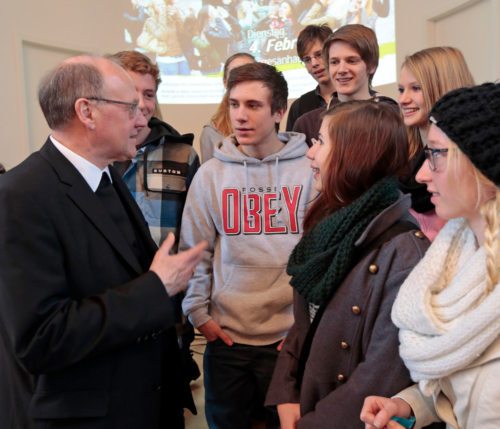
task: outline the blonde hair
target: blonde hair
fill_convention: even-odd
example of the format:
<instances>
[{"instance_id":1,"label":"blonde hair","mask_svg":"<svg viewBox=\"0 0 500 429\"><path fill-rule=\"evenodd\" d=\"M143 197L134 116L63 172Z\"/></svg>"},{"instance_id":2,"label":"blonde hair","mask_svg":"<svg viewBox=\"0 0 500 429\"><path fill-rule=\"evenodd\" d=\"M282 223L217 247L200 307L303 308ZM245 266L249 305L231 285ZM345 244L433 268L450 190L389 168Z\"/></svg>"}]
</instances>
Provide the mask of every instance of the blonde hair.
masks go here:
<instances>
[{"instance_id":1,"label":"blonde hair","mask_svg":"<svg viewBox=\"0 0 500 429\"><path fill-rule=\"evenodd\" d=\"M229 98L228 91L226 91L214 115L212 116L211 121L212 125L225 137L233 133L229 112ZM239 58L245 57L256 63L255 57L249 53L243 52L232 54L225 62L223 72L223 82L225 87L229 78L229 69L232 62Z\"/></svg>"},{"instance_id":2,"label":"blonde hair","mask_svg":"<svg viewBox=\"0 0 500 429\"><path fill-rule=\"evenodd\" d=\"M500 189L496 188L494 197L483 204L481 208L481 213L485 219L486 225L484 245L487 257L487 293L490 293L499 282L500 276L500 240L499 236L500 232L500 221L499 217L500 207Z\"/></svg>"},{"instance_id":3,"label":"blonde hair","mask_svg":"<svg viewBox=\"0 0 500 429\"><path fill-rule=\"evenodd\" d=\"M417 52L405 58L401 68L406 68L415 78L421 86L424 102L425 109L429 113L436 102L444 95L451 90L463 87L474 86L474 80L463 55L459 49L452 47L432 47ZM417 153L422 146L422 142L418 126L410 126L408 132L411 156Z\"/></svg>"},{"instance_id":4,"label":"blonde hair","mask_svg":"<svg viewBox=\"0 0 500 429\"><path fill-rule=\"evenodd\" d=\"M224 137L229 136L232 132L232 126L229 113L229 98L228 91L226 91L221 102L218 107L215 113L211 119L212 124Z\"/></svg>"},{"instance_id":5,"label":"blonde hair","mask_svg":"<svg viewBox=\"0 0 500 429\"><path fill-rule=\"evenodd\" d=\"M472 171L476 186L477 198L475 209L479 211L485 221L486 227L484 233L484 246L486 253L487 285L486 294L489 294L499 282L500 278L500 189L481 172L477 169L467 156L461 151L455 143L451 142L449 147L447 163L448 167L448 171L447 180L452 184L456 177L464 168L468 168Z\"/></svg>"}]
</instances>

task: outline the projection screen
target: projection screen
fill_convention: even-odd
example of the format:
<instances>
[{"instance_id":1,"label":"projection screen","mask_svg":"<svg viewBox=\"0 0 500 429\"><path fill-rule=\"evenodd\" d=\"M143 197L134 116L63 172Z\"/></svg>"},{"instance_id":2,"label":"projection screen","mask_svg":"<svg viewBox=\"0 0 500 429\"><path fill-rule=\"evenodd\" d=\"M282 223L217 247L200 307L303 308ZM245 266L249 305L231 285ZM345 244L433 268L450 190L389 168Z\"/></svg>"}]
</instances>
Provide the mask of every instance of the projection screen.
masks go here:
<instances>
[{"instance_id":1,"label":"projection screen","mask_svg":"<svg viewBox=\"0 0 500 429\"><path fill-rule=\"evenodd\" d=\"M396 50L394 12L394 0L166 0L131 0L124 14L125 21L124 36L130 47L146 54L157 62L161 71L162 81L158 93L159 102L163 104L217 104L223 96L222 66L227 57L237 52L249 52L259 61L274 65L283 72L289 86L289 98L296 98L316 85L305 69L296 52L297 35L305 25L327 23L334 30L344 24L360 23L374 29L378 38L380 50L380 63L373 82L374 86L392 83L396 78Z\"/></svg>"}]
</instances>

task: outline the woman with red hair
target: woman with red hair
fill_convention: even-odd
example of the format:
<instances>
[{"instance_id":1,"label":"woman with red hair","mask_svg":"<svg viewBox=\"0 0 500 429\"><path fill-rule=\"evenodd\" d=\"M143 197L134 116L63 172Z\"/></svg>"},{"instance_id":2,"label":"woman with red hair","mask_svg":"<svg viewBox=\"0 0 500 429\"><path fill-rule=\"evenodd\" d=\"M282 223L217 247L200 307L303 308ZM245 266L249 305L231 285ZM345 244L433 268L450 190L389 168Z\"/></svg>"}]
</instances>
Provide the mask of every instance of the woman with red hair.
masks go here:
<instances>
[{"instance_id":1,"label":"woman with red hair","mask_svg":"<svg viewBox=\"0 0 500 429\"><path fill-rule=\"evenodd\" d=\"M397 176L408 163L408 141L405 127L399 114L392 106L372 100L344 102L327 111L323 119L318 139L308 151L316 187L320 193L306 214L303 237L292 253L287 268L294 291L294 310L295 320L279 356L267 398L268 405L277 405L282 429L310 429L363 428L359 414L365 395L377 392L390 395L409 385L411 380L398 353L397 329L390 320L391 307L401 284L423 255L428 246L428 240L409 220L410 196L403 196L398 189Z\"/></svg>"}]
</instances>

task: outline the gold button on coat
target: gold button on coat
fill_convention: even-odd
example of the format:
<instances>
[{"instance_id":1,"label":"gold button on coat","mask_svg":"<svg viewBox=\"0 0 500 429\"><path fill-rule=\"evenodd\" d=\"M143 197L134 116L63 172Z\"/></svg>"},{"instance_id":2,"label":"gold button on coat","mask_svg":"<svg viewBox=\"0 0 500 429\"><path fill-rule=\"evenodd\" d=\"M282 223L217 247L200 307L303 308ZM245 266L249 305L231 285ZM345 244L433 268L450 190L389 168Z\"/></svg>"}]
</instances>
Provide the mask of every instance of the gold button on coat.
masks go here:
<instances>
[{"instance_id":1,"label":"gold button on coat","mask_svg":"<svg viewBox=\"0 0 500 429\"><path fill-rule=\"evenodd\" d=\"M377 265L375 264L370 264L368 269L370 273L375 274L377 273L379 269Z\"/></svg>"},{"instance_id":2,"label":"gold button on coat","mask_svg":"<svg viewBox=\"0 0 500 429\"><path fill-rule=\"evenodd\" d=\"M423 239L425 236L423 232L421 231L417 231L413 234L418 238Z\"/></svg>"},{"instance_id":3,"label":"gold button on coat","mask_svg":"<svg viewBox=\"0 0 500 429\"><path fill-rule=\"evenodd\" d=\"M359 306L355 305L356 306L352 306L351 310L353 311L351 312L357 315L361 313L361 310Z\"/></svg>"},{"instance_id":4,"label":"gold button on coat","mask_svg":"<svg viewBox=\"0 0 500 429\"><path fill-rule=\"evenodd\" d=\"M347 350L349 348L349 344L345 341L341 341L340 343L340 347L345 350L346 348Z\"/></svg>"},{"instance_id":5,"label":"gold button on coat","mask_svg":"<svg viewBox=\"0 0 500 429\"><path fill-rule=\"evenodd\" d=\"M337 376L337 380L340 382L344 382L345 380L345 376L342 374L338 374Z\"/></svg>"}]
</instances>

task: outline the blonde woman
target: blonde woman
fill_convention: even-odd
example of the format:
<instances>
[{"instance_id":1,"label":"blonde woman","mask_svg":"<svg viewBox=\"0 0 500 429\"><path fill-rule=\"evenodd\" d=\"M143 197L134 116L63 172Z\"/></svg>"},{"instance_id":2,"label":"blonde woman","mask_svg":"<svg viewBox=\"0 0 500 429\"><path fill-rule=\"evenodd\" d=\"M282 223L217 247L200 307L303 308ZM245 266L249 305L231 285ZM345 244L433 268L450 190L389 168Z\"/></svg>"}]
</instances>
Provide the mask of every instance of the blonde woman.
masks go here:
<instances>
[{"instance_id":1,"label":"blonde woman","mask_svg":"<svg viewBox=\"0 0 500 429\"><path fill-rule=\"evenodd\" d=\"M413 179L424 161L423 147L427 144L427 137L430 125L429 120L429 112L438 99L451 90L474 85L474 81L461 51L452 47L434 47L419 51L407 57L403 63L401 70L398 89L400 94L398 101L403 118L408 130L411 152L410 171L407 178L402 179L401 189L412 195L412 213L419 223L423 232L432 240L445 222L436 216L433 205L430 200L430 195L424 184L419 184Z\"/></svg>"},{"instance_id":2,"label":"blonde woman","mask_svg":"<svg viewBox=\"0 0 500 429\"><path fill-rule=\"evenodd\" d=\"M415 429L433 422L444 421L449 429L491 429L500 427L500 391L497 381L500 377L500 259L500 84L487 83L479 86L454 90L439 100L431 112L431 125L424 150L427 159L417 175L417 180L427 186L438 215L448 221L438 235L422 260L415 268L404 283L393 306L392 320L399 329L400 354L416 384L391 398L367 397L360 416L367 429L382 428L394 429L404 427L390 419L394 416L415 420Z\"/></svg>"}]
</instances>

